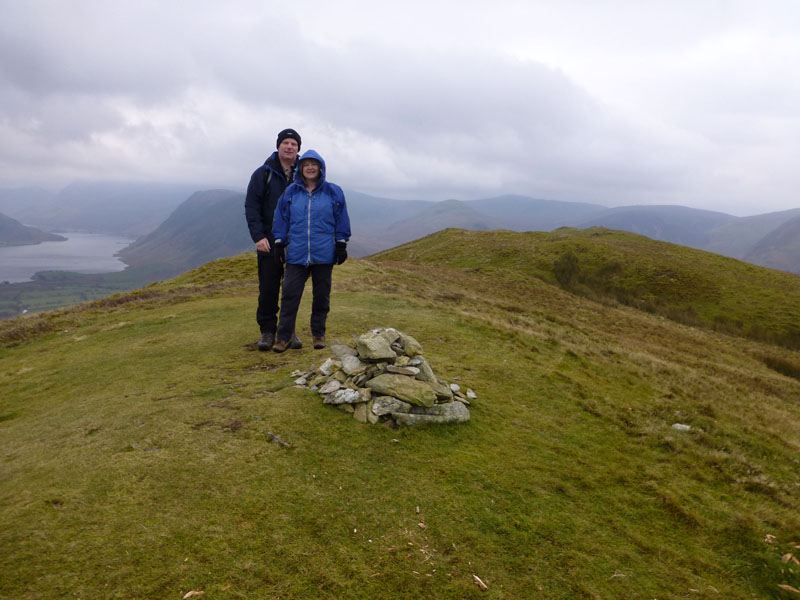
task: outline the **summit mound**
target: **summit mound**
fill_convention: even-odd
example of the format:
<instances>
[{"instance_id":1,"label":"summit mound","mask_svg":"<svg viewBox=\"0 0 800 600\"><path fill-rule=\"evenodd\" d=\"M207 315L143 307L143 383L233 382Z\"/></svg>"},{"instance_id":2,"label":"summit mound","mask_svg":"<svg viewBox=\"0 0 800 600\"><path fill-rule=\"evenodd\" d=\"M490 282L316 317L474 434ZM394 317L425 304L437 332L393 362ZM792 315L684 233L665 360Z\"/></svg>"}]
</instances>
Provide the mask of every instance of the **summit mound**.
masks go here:
<instances>
[{"instance_id":1,"label":"summit mound","mask_svg":"<svg viewBox=\"0 0 800 600\"><path fill-rule=\"evenodd\" d=\"M548 236L450 230L368 259L351 259L334 270L327 341L347 343L363 332L389 325L417 340L442 381L466 383L479 392L463 425L395 429L359 423L294 381L328 356L307 346L280 354L257 352L255 257L251 253L206 264L174 279L84 305L0 322L0 549L0 597L181 598L194 591L215 598L427 599L432 598L793 598L800 585L800 571L792 558L800 556L800 351L746 335L755 322L775 336L800 312L794 282L759 267L750 276L736 261L715 263L700 255L621 233L560 231ZM713 290L742 319L739 330L714 325ZM704 323L689 326L655 311L692 302ZM620 263L604 278L630 295L619 299L591 283L601 264ZM297 334L307 340L311 294L304 295Z\"/></svg>"}]
</instances>

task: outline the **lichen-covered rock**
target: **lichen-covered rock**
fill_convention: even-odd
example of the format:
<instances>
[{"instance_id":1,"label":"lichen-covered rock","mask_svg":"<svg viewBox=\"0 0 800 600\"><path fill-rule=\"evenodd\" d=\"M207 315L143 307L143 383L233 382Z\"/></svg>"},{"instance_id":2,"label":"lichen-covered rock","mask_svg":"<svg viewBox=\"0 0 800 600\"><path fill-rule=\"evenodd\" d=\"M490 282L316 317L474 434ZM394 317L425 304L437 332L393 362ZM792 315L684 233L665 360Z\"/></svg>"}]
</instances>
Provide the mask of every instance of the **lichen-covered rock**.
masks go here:
<instances>
[{"instance_id":1,"label":"lichen-covered rock","mask_svg":"<svg viewBox=\"0 0 800 600\"><path fill-rule=\"evenodd\" d=\"M357 350L347 345L338 343L333 343L330 347L331 352L335 358L341 360L348 356L357 356Z\"/></svg>"},{"instance_id":2,"label":"lichen-covered rock","mask_svg":"<svg viewBox=\"0 0 800 600\"><path fill-rule=\"evenodd\" d=\"M363 373L367 370L368 365L362 362L357 356L353 355L354 356L346 356L341 359L342 369L348 376L357 375Z\"/></svg>"},{"instance_id":3,"label":"lichen-covered rock","mask_svg":"<svg viewBox=\"0 0 800 600\"><path fill-rule=\"evenodd\" d=\"M380 394L385 395L392 396L418 406L433 406L436 400L436 395L429 385L425 383L407 376L389 373L384 373L372 379L366 383L367 387Z\"/></svg>"},{"instance_id":4,"label":"lichen-covered rock","mask_svg":"<svg viewBox=\"0 0 800 600\"><path fill-rule=\"evenodd\" d=\"M373 398L371 410L376 416L382 416L396 412L401 412L406 413L411 411L412 405L397 398L389 396L377 396Z\"/></svg>"},{"instance_id":5,"label":"lichen-covered rock","mask_svg":"<svg viewBox=\"0 0 800 600\"><path fill-rule=\"evenodd\" d=\"M417 366L420 371L416 376L418 380L430 382L434 382L439 381L432 369L429 363L423 358L418 356L419 360Z\"/></svg>"},{"instance_id":6,"label":"lichen-covered rock","mask_svg":"<svg viewBox=\"0 0 800 600\"><path fill-rule=\"evenodd\" d=\"M347 388L345 389L341 389L334 393L334 397L342 401L338 403L345 403L352 404L359 403L362 401L360 392L357 390Z\"/></svg>"},{"instance_id":7,"label":"lichen-covered rock","mask_svg":"<svg viewBox=\"0 0 800 600\"><path fill-rule=\"evenodd\" d=\"M358 338L356 347L359 357L363 360L375 361L395 359L397 355L391 348L390 344L385 337L373 332L369 332L362 335Z\"/></svg>"},{"instance_id":8,"label":"lichen-covered rock","mask_svg":"<svg viewBox=\"0 0 800 600\"><path fill-rule=\"evenodd\" d=\"M393 412L392 416L399 425L411 426L423 424L432 424L463 423L469 421L470 417L468 408L461 401L455 401L450 403L437 405L419 412L416 406L413 410L418 412L412 413Z\"/></svg>"},{"instance_id":9,"label":"lichen-covered rock","mask_svg":"<svg viewBox=\"0 0 800 600\"><path fill-rule=\"evenodd\" d=\"M319 388L319 393L323 395L333 393L341 388L341 382L335 379L331 379Z\"/></svg>"},{"instance_id":10,"label":"lichen-covered rock","mask_svg":"<svg viewBox=\"0 0 800 600\"><path fill-rule=\"evenodd\" d=\"M343 404L352 404L361 402L360 393L356 390L344 388L328 394L324 396L323 403L326 404L338 405Z\"/></svg>"},{"instance_id":11,"label":"lichen-covered rock","mask_svg":"<svg viewBox=\"0 0 800 600\"><path fill-rule=\"evenodd\" d=\"M340 364L332 358L328 358L319 368L319 372L323 375L331 375L338 367L339 369Z\"/></svg>"},{"instance_id":12,"label":"lichen-covered rock","mask_svg":"<svg viewBox=\"0 0 800 600\"><path fill-rule=\"evenodd\" d=\"M399 367L395 365L388 365L386 369L387 372L405 375L410 376L416 376L420 372L419 368L415 367Z\"/></svg>"},{"instance_id":13,"label":"lichen-covered rock","mask_svg":"<svg viewBox=\"0 0 800 600\"><path fill-rule=\"evenodd\" d=\"M421 345L416 339L411 336L403 333L401 337L402 339L403 351L405 355L409 357L414 357L423 354L423 349Z\"/></svg>"},{"instance_id":14,"label":"lichen-covered rock","mask_svg":"<svg viewBox=\"0 0 800 600\"><path fill-rule=\"evenodd\" d=\"M367 407L365 403L359 403L354 406L354 411L353 415L356 420L361 423L367 423Z\"/></svg>"},{"instance_id":15,"label":"lichen-covered rock","mask_svg":"<svg viewBox=\"0 0 800 600\"><path fill-rule=\"evenodd\" d=\"M400 332L393 328L383 328L372 331L386 340L388 344L392 344L399 340L401 336Z\"/></svg>"},{"instance_id":16,"label":"lichen-covered rock","mask_svg":"<svg viewBox=\"0 0 800 600\"><path fill-rule=\"evenodd\" d=\"M330 378L330 376L323 375L319 375L309 380L309 386L312 387L316 386L318 387L324 385Z\"/></svg>"},{"instance_id":17,"label":"lichen-covered rock","mask_svg":"<svg viewBox=\"0 0 800 600\"><path fill-rule=\"evenodd\" d=\"M453 400L453 393L449 387L437 378L432 381L425 382L434 392L436 396L436 401L439 403L446 403Z\"/></svg>"},{"instance_id":18,"label":"lichen-covered rock","mask_svg":"<svg viewBox=\"0 0 800 600\"><path fill-rule=\"evenodd\" d=\"M371 424L377 424L380 420L380 416L373 412L374 401L372 400L364 404L367 408L367 422Z\"/></svg>"}]
</instances>

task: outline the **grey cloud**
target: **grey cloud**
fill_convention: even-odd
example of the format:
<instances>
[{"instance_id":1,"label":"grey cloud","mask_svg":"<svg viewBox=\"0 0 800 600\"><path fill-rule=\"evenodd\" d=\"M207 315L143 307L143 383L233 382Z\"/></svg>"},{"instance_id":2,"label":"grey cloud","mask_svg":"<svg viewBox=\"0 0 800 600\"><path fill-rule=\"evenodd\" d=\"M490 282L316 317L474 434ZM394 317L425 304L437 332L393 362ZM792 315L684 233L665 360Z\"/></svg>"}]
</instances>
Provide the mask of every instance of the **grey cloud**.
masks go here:
<instances>
[{"instance_id":1,"label":"grey cloud","mask_svg":"<svg viewBox=\"0 0 800 600\"><path fill-rule=\"evenodd\" d=\"M690 10L660 0L643 9L621 0L610 0L603 9L581 2L567 2L568 10L549 17L533 4L499 2L486 13L509 19L508 41L534 36L564 46L559 32L570 31L572 43L601 46L611 34L610 53L584 51L588 64L612 73L614 56L629 55L655 38L656 52L644 58L637 93L646 116L627 113L595 95L574 76L534 60L520 61L493 49L483 35L475 50L467 41L478 3L467 3L441 36L454 43L436 45L436 19L420 24L428 43L411 45L370 34L377 24L358 23L373 39L345 35L337 41L325 38L325 27L306 27L309 13L337 11L326 2L276 9L265 3L119 1L112 3L78 0L68 3L32 0L7 6L0 28L1 175L36 172L46 155L54 158L48 172L89 177L93 169L144 178L195 179L239 185L274 146L274 133L287 124L302 129L305 147L322 146L345 185L386 196L469 197L506 192L613 203L680 202L729 192L706 174L741 172L755 153L741 150L748 143L764 149L757 161L767 175L776 163L766 145L779 141L778 151L791 151L796 144L778 130L794 132L799 95L792 64L776 63L767 71L731 62L660 70L654 54L663 58L702 43L709 31L723 33L741 18L742 2L722 3L732 9L714 21L719 2ZM327 29L338 31L351 17L344 15ZM425 8L429 2L413 3L408 10ZM384 9L373 7L369 12L377 19Z\"/></svg>"},{"instance_id":2,"label":"grey cloud","mask_svg":"<svg viewBox=\"0 0 800 600\"><path fill-rule=\"evenodd\" d=\"M93 5L91 10L81 10L79 6L59 6L53 11L42 10L41 3L33 2L28 7L16 6L10 10L0 28L0 70L7 85L13 85L22 90L42 96L54 94L114 94L130 96L146 102L161 99L182 89L192 78L196 71L180 38L181 32L173 28L156 14L132 10L130 5L113 3ZM37 11L42 11L41 15L33 16Z\"/></svg>"}]
</instances>

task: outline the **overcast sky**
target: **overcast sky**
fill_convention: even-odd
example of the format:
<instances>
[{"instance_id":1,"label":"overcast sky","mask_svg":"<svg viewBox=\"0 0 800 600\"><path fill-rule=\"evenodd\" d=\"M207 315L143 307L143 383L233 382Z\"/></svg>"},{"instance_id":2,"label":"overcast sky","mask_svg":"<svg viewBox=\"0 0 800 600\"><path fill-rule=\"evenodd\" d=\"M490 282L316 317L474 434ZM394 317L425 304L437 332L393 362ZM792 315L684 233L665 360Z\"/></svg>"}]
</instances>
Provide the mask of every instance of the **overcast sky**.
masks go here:
<instances>
[{"instance_id":1,"label":"overcast sky","mask_svg":"<svg viewBox=\"0 0 800 600\"><path fill-rule=\"evenodd\" d=\"M103 179L196 182L199 188L214 186L244 189L253 170L274 150L277 131L294 126L303 137L303 149L314 148L327 160L328 178L346 188L390 198L471 199L511 193L558 200L608 204L676 204L747 215L800 207L800 2L796 0L448 0L359 1L307 0L300 2L190 0L0 0L0 188L36 184L53 190L73 181Z\"/></svg>"}]
</instances>

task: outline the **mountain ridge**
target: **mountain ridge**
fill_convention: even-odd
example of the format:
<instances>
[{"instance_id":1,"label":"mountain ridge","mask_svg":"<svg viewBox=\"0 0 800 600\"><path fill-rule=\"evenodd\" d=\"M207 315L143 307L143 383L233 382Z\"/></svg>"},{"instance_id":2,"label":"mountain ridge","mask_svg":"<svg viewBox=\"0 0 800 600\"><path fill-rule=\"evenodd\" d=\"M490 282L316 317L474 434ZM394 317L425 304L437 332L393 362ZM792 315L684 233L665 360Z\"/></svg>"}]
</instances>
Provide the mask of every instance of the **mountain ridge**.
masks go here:
<instances>
[{"instance_id":1,"label":"mountain ridge","mask_svg":"<svg viewBox=\"0 0 800 600\"><path fill-rule=\"evenodd\" d=\"M438 230L454 227L471 229L549 230L564 226L585 228L597 225L630 231L656 239L683 244L794 273L800 273L800 251L793 242L792 230L786 230L773 244L768 240L783 224L800 214L800 208L748 217L737 217L724 213L679 206L629 206L612 208L588 203L554 201L514 195L466 201L450 200L435 202L408 200L404 201L375 197L348 189L346 193L354 233L349 252L354 256L366 256L407 242ZM104 190L104 184L96 183L91 186L73 186L50 198L47 205L39 206L40 219L64 229L82 226L78 214L92 213L94 228L135 230L141 235L152 235L189 196L178 198L179 188L161 188L160 195L147 193L147 188L118 185ZM178 261L175 253L180 244L163 242L162 247L169 256L159 257L155 255L156 244L151 242L152 261L180 263L191 269L214 256L193 247L187 239L183 243L184 259ZM106 211L115 204L114 197L132 199L125 203L140 216L126 217L124 226L110 222ZM230 213L225 216L226 230L216 228L216 234L224 238L241 239L242 224L237 221L239 209L231 202ZM230 254L243 250L244 246L232 246L228 239L220 239L218 245L213 236L204 238L203 246L214 245ZM31 197L48 197L44 191L24 190ZM159 200L161 213L149 208L166 194L168 201ZM0 206L7 205L9 197L0 191ZM769 252L754 252L757 246L772 248ZM98 201L106 207L94 215ZM87 194L88 199L78 202L74 198ZM244 201L244 193L228 190L232 194L237 194ZM52 210L54 205L62 205L61 212ZM145 201L141 200L143 194L152 196ZM180 213L190 219L184 208Z\"/></svg>"},{"instance_id":2,"label":"mountain ridge","mask_svg":"<svg viewBox=\"0 0 800 600\"><path fill-rule=\"evenodd\" d=\"M66 241L67 238L60 235L44 231L34 227L26 226L14 219L0 212L0 247L7 246L34 245L38 244L44 241Z\"/></svg>"},{"instance_id":3,"label":"mountain ridge","mask_svg":"<svg viewBox=\"0 0 800 600\"><path fill-rule=\"evenodd\" d=\"M240 253L252 248L253 244L243 214L243 194L228 190L210 190L201 192L196 192L178 206L158 228L120 251L119 258L132 267L142 267L155 264L162 265L175 275L215 259Z\"/></svg>"}]
</instances>

